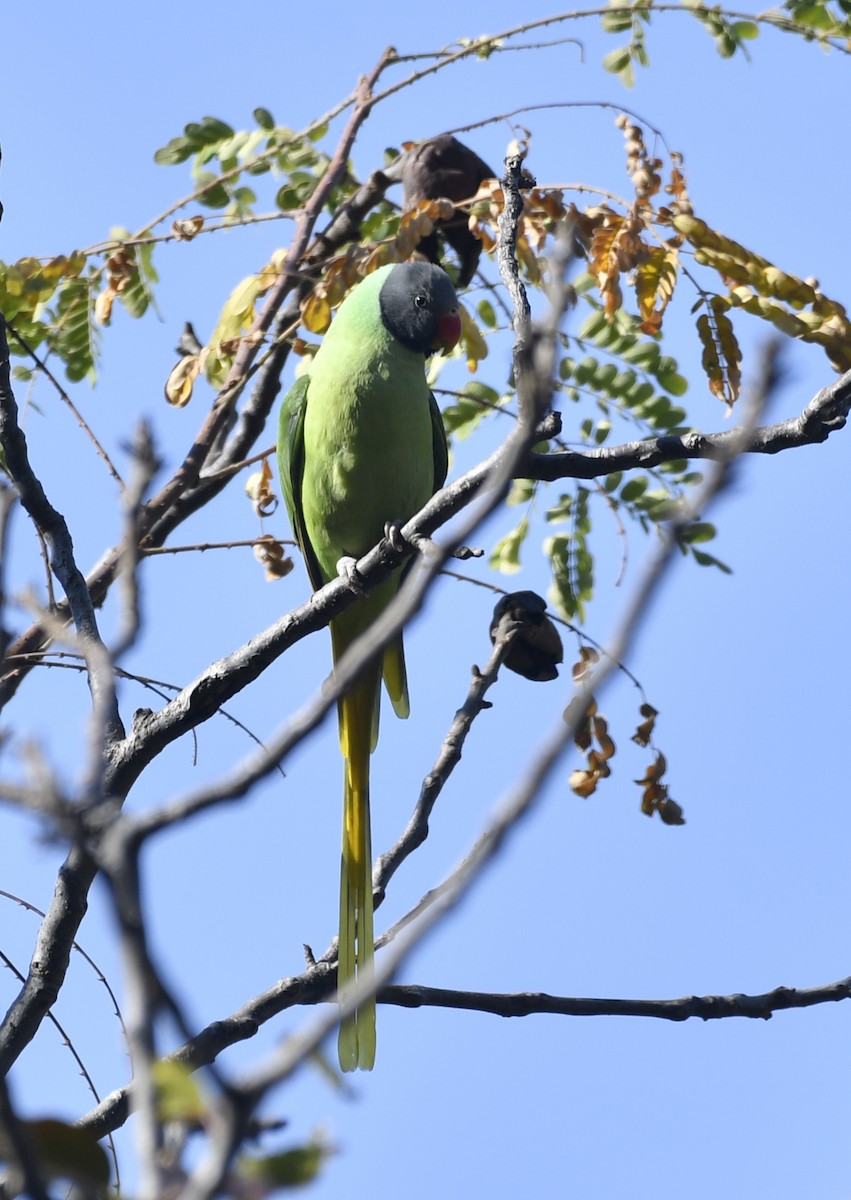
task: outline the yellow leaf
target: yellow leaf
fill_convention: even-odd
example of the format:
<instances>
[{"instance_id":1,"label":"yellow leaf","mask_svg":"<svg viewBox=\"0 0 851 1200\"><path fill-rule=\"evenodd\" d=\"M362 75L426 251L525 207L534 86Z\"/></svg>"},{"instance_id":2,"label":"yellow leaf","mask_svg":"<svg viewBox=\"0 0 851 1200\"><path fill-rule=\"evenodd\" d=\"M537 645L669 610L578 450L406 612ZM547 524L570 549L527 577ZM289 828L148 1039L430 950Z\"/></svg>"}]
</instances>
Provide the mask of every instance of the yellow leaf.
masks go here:
<instances>
[{"instance_id":1,"label":"yellow leaf","mask_svg":"<svg viewBox=\"0 0 851 1200\"><path fill-rule=\"evenodd\" d=\"M381 243L372 250L368 256L364 265L363 272L364 275L370 274L382 266L398 262L398 253L394 245L390 243Z\"/></svg>"},{"instance_id":2,"label":"yellow leaf","mask_svg":"<svg viewBox=\"0 0 851 1200\"><path fill-rule=\"evenodd\" d=\"M331 309L326 295L317 288L307 296L301 305L301 318L303 326L310 332L316 334L323 334L331 324Z\"/></svg>"},{"instance_id":3,"label":"yellow leaf","mask_svg":"<svg viewBox=\"0 0 851 1200\"><path fill-rule=\"evenodd\" d=\"M451 200L442 197L422 202L423 210L428 217L433 221L450 221L455 214L455 207Z\"/></svg>"},{"instance_id":4,"label":"yellow leaf","mask_svg":"<svg viewBox=\"0 0 851 1200\"><path fill-rule=\"evenodd\" d=\"M461 335L461 342L466 352L468 369L472 374L476 371L478 363L488 356L488 347L479 327L464 305L460 303L459 307L462 328Z\"/></svg>"},{"instance_id":5,"label":"yellow leaf","mask_svg":"<svg viewBox=\"0 0 851 1200\"><path fill-rule=\"evenodd\" d=\"M720 296L710 298L707 309L697 320L697 330L703 348L702 363L712 393L726 402L729 410L740 394L741 382L740 364L741 352L730 320L726 311L729 302Z\"/></svg>"},{"instance_id":6,"label":"yellow leaf","mask_svg":"<svg viewBox=\"0 0 851 1200\"><path fill-rule=\"evenodd\" d=\"M162 1059L153 1064L153 1079L157 1095L157 1115L161 1121L179 1121L192 1124L202 1123L206 1115L207 1109L201 1092L189 1067L173 1060Z\"/></svg>"},{"instance_id":7,"label":"yellow leaf","mask_svg":"<svg viewBox=\"0 0 851 1200\"><path fill-rule=\"evenodd\" d=\"M662 316L673 294L677 279L679 255L676 248L663 245L652 248L636 269L635 288L639 311L642 317L641 331L652 335L658 333L661 328Z\"/></svg>"}]
</instances>

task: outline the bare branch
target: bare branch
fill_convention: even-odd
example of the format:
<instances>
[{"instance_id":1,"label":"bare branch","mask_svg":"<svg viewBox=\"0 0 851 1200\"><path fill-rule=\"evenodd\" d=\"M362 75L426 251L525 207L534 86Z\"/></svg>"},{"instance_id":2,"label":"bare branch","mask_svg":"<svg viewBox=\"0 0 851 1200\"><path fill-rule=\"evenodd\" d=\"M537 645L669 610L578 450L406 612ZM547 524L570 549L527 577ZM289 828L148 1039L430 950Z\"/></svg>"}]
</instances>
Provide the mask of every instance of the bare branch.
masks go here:
<instances>
[{"instance_id":1,"label":"bare branch","mask_svg":"<svg viewBox=\"0 0 851 1200\"><path fill-rule=\"evenodd\" d=\"M512 994L461 991L412 985L390 985L378 994L378 1002L408 1008L435 1007L485 1012L505 1017L521 1017L545 1013L570 1016L625 1016L655 1018L678 1022L694 1018L710 1020L738 1017L768 1020L774 1012L807 1007L851 998L851 976L830 984L802 989L781 986L763 994L747 995L739 993L730 995L687 996L675 999L647 1000L562 997L539 992L516 993Z\"/></svg>"},{"instance_id":2,"label":"bare branch","mask_svg":"<svg viewBox=\"0 0 851 1200\"><path fill-rule=\"evenodd\" d=\"M52 901L45 918L40 927L26 982L10 1007L0 1028L0 1077L4 1076L36 1034L42 1020L57 998L65 978L71 951L78 928L87 910L87 894L96 873L94 862L76 845L71 850L58 874Z\"/></svg>"},{"instance_id":3,"label":"bare branch","mask_svg":"<svg viewBox=\"0 0 851 1200\"><path fill-rule=\"evenodd\" d=\"M483 670L473 667L471 685L464 703L457 711L432 769L424 779L419 797L408 824L396 844L378 858L373 871L374 904L377 909L385 897L387 885L400 866L428 837L430 817L438 797L461 758L464 744L476 717L491 704L484 698L490 688L496 683L500 669L509 651L516 630L507 616L502 618L489 660Z\"/></svg>"},{"instance_id":4,"label":"bare branch","mask_svg":"<svg viewBox=\"0 0 851 1200\"><path fill-rule=\"evenodd\" d=\"M112 657L115 662L131 647L138 635L141 620L139 608L138 573L140 555L139 546L143 498L160 464L155 455L150 429L146 422L142 422L137 429L132 446L134 465L129 484L123 496L125 524L124 542L121 557L121 578L123 582L123 600L119 633L115 644L112 648Z\"/></svg>"}]
</instances>

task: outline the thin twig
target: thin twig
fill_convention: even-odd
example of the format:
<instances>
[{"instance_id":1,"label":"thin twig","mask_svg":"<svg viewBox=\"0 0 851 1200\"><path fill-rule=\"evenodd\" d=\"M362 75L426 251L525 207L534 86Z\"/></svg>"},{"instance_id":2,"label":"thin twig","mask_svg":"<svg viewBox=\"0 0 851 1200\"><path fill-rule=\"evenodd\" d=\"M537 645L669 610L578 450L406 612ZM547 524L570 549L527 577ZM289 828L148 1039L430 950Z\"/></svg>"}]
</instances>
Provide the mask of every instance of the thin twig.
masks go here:
<instances>
[{"instance_id":1,"label":"thin twig","mask_svg":"<svg viewBox=\"0 0 851 1200\"><path fill-rule=\"evenodd\" d=\"M8 320L6 326L11 334L20 344L39 370L50 382L63 402L69 409L93 445L97 453L105 463L110 474L123 491L125 484L105 449L72 400L66 390L49 368L45 360L41 358L28 342Z\"/></svg>"},{"instance_id":2,"label":"thin twig","mask_svg":"<svg viewBox=\"0 0 851 1200\"><path fill-rule=\"evenodd\" d=\"M123 733L108 656L99 634L93 605L85 580L75 561L71 537L64 518L50 503L29 462L26 439L17 419L18 412L10 381L8 348L5 336L5 324L0 317L0 442L4 451L6 467L15 484L23 505L49 547L51 566L66 594L75 628L88 663L94 717L107 740L114 740Z\"/></svg>"},{"instance_id":3,"label":"thin twig","mask_svg":"<svg viewBox=\"0 0 851 1200\"><path fill-rule=\"evenodd\" d=\"M377 909L385 897L387 885L400 866L428 837L430 816L442 790L460 760L466 739L477 716L490 705L484 697L497 680L499 671L510 648L514 634L509 617L505 616L501 621L488 662L483 669L473 668L471 684L465 701L456 712L434 765L424 779L418 800L407 826L396 843L377 859L373 871L374 904Z\"/></svg>"},{"instance_id":4,"label":"thin twig","mask_svg":"<svg viewBox=\"0 0 851 1200\"><path fill-rule=\"evenodd\" d=\"M95 1100L98 1106L101 1102L101 1097L85 1064L68 1033L59 1021L54 1012L49 1010L47 1017L73 1058L81 1076ZM108 985L105 978L89 957L75 944L76 948L95 970L100 980L105 986L115 1005L115 1010L124 1032L124 1027L115 997ZM25 984L25 977L5 952L0 949L0 958L5 966L21 984ZM108 1134L108 1142L116 1176L116 1186L120 1186L120 1171L117 1153L112 1133ZM0 894L15 900L24 907L43 916L37 908L1 889ZM0 1132L2 1132L2 1120L0 1120Z\"/></svg>"}]
</instances>

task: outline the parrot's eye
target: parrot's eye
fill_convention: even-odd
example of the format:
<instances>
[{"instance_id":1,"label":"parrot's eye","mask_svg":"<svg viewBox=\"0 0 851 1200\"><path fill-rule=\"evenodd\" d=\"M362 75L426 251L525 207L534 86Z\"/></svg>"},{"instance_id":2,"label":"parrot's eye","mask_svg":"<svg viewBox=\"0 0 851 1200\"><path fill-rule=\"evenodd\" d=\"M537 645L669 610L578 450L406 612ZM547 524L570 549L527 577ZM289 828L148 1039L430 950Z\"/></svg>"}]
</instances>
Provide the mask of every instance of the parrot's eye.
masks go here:
<instances>
[{"instance_id":1,"label":"parrot's eye","mask_svg":"<svg viewBox=\"0 0 851 1200\"><path fill-rule=\"evenodd\" d=\"M425 295L421 294L417 294L414 299L415 306L420 309L426 308L427 304L427 299Z\"/></svg>"}]
</instances>

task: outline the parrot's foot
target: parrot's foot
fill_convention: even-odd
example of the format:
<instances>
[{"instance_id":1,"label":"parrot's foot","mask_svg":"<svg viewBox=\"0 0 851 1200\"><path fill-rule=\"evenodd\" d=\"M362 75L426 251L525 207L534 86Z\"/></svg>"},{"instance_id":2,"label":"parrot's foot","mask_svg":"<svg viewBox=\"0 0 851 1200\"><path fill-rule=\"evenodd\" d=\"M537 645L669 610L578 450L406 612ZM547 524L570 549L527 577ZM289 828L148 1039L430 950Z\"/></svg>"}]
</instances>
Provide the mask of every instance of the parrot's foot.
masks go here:
<instances>
[{"instance_id":1,"label":"parrot's foot","mask_svg":"<svg viewBox=\"0 0 851 1200\"><path fill-rule=\"evenodd\" d=\"M387 522L384 527L384 537L396 553L403 553L408 549L410 544L402 535L401 530L405 522L400 519Z\"/></svg>"},{"instance_id":2,"label":"parrot's foot","mask_svg":"<svg viewBox=\"0 0 851 1200\"><path fill-rule=\"evenodd\" d=\"M338 574L341 578L345 579L350 589L358 595L363 595L366 591L363 578L357 568L357 562L356 558L349 556L343 556L337 561L336 568Z\"/></svg>"}]
</instances>

